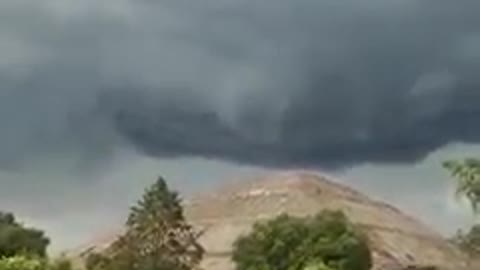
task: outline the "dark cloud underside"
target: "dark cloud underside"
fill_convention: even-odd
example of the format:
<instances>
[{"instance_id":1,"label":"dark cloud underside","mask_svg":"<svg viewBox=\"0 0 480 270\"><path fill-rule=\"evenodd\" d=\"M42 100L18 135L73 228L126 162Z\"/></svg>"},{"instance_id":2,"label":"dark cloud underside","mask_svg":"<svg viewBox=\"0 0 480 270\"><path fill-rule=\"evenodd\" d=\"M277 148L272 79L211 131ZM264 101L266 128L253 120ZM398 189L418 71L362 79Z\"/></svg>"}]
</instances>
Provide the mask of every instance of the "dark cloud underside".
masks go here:
<instances>
[{"instance_id":1,"label":"dark cloud underside","mask_svg":"<svg viewBox=\"0 0 480 270\"><path fill-rule=\"evenodd\" d=\"M74 154L84 160L101 160L117 147L125 144L132 145L147 154L160 157L201 156L265 165L306 165L341 166L370 161L381 162L412 162L450 142L477 143L480 138L480 2L467 0L404 0L324 1L296 0L255 1L207 0L94 1L22 0L0 4L0 165L6 168L26 164L38 157Z\"/></svg>"}]
</instances>

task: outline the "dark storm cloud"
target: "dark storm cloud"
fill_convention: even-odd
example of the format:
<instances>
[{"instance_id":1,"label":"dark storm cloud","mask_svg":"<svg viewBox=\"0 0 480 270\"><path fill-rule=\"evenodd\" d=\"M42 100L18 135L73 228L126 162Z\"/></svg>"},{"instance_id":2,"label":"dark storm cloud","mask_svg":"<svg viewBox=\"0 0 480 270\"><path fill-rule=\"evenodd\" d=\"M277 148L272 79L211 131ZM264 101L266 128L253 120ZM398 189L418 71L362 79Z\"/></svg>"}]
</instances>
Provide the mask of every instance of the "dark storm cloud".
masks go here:
<instances>
[{"instance_id":1,"label":"dark storm cloud","mask_svg":"<svg viewBox=\"0 0 480 270\"><path fill-rule=\"evenodd\" d=\"M0 126L0 162L5 167L28 163L34 157L74 155L86 160L101 159L119 145L130 144L152 156L202 156L267 165L345 165L367 161L394 162L413 161L450 142L478 142L480 138L480 36L480 2L465 0L404 0L324 1L295 0L258 1L206 0L95 1L24 0L0 4Z\"/></svg>"}]
</instances>

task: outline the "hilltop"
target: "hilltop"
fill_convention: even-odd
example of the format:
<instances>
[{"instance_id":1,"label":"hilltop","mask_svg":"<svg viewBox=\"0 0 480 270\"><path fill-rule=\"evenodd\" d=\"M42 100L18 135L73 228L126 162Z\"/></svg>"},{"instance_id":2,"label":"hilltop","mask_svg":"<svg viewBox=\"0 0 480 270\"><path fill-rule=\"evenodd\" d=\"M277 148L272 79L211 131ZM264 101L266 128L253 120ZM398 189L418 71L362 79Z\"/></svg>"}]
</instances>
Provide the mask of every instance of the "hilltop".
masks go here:
<instances>
[{"instance_id":1,"label":"hilltop","mask_svg":"<svg viewBox=\"0 0 480 270\"><path fill-rule=\"evenodd\" d=\"M362 228L370 239L374 263L374 270L389 270L406 269L411 266L422 267L436 266L438 269L453 270L469 269L467 257L439 234L419 221L388 204L374 200L355 190L336 183L321 175L306 171L288 171L264 175L257 178L224 187L207 194L202 194L185 202L185 213L188 219L202 234L200 241L207 251L203 265L206 270L233 270L234 266L230 260L232 244L238 236L247 233L254 222L273 217L282 213L298 216L312 215L323 209L339 209L344 211L351 220ZM114 238L107 237L92 244L90 248L103 248Z\"/></svg>"}]
</instances>

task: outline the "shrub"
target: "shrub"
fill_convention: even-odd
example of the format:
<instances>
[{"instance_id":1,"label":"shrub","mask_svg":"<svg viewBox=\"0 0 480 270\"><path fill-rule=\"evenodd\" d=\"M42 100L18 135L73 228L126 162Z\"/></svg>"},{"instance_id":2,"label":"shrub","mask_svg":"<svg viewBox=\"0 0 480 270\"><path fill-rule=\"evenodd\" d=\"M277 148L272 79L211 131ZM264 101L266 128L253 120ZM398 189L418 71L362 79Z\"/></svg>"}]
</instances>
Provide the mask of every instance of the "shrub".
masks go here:
<instances>
[{"instance_id":1,"label":"shrub","mask_svg":"<svg viewBox=\"0 0 480 270\"><path fill-rule=\"evenodd\" d=\"M480 225L476 224L478 225L471 226L473 227L467 232L459 231L456 236L452 239L454 243L458 245L462 250L471 255L476 257L480 255Z\"/></svg>"},{"instance_id":2,"label":"shrub","mask_svg":"<svg viewBox=\"0 0 480 270\"><path fill-rule=\"evenodd\" d=\"M0 259L0 270L47 270L47 266L46 262L42 259L29 258L20 256L16 256L12 257Z\"/></svg>"},{"instance_id":3,"label":"shrub","mask_svg":"<svg viewBox=\"0 0 480 270\"><path fill-rule=\"evenodd\" d=\"M444 168L446 168L454 178L456 181L456 192L457 196L462 196L468 199L472 207L473 213L476 215L480 214L480 159L471 159L457 160L451 160L443 163ZM459 231L456 236L452 239L454 243L458 245L463 250L470 255L476 257L480 255L480 224L476 224L467 232Z\"/></svg>"},{"instance_id":4,"label":"shrub","mask_svg":"<svg viewBox=\"0 0 480 270\"><path fill-rule=\"evenodd\" d=\"M0 259L0 270L72 270L72 266L69 260L65 259L60 259L51 263L49 263L46 259L37 257L15 256L11 257Z\"/></svg>"},{"instance_id":5,"label":"shrub","mask_svg":"<svg viewBox=\"0 0 480 270\"><path fill-rule=\"evenodd\" d=\"M283 215L269 221L255 224L251 233L238 239L234 244L233 258L237 270L353 270L366 270L371 268L371 257L366 238L348 220L342 212L326 210L313 217L299 218Z\"/></svg>"},{"instance_id":6,"label":"shrub","mask_svg":"<svg viewBox=\"0 0 480 270\"><path fill-rule=\"evenodd\" d=\"M46 249L49 244L49 240L42 231L31 228L26 228L21 224L16 221L13 214L0 212L0 257L10 257L22 254L34 255L42 257L46 256Z\"/></svg>"},{"instance_id":7,"label":"shrub","mask_svg":"<svg viewBox=\"0 0 480 270\"><path fill-rule=\"evenodd\" d=\"M457 196L465 196L469 201L475 214L480 213L480 159L466 159L461 161L453 160L447 161L443 163L443 167L447 169L457 182L457 188L456 190Z\"/></svg>"},{"instance_id":8,"label":"shrub","mask_svg":"<svg viewBox=\"0 0 480 270\"><path fill-rule=\"evenodd\" d=\"M73 269L72 262L66 258L59 258L51 263L49 266L49 270L71 270Z\"/></svg>"}]
</instances>

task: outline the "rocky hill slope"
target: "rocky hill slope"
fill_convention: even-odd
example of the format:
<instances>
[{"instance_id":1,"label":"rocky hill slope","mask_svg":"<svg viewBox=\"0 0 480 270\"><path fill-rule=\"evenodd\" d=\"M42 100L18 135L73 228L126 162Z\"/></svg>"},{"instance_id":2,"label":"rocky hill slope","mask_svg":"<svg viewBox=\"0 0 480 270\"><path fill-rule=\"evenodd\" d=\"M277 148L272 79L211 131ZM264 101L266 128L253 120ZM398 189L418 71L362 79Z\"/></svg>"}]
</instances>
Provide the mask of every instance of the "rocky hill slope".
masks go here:
<instances>
[{"instance_id":1,"label":"rocky hill slope","mask_svg":"<svg viewBox=\"0 0 480 270\"><path fill-rule=\"evenodd\" d=\"M411 266L422 267L434 266L438 269L452 270L477 269L468 263L466 256L436 233L418 221L387 204L373 200L354 190L335 183L318 174L300 171L292 171L272 174L224 188L210 194L203 195L186 202L185 209L187 217L203 234L200 240L208 252L202 266L207 270L233 270L234 266L230 260L231 247L234 240L240 235L248 232L255 221L270 218L282 213L300 216L311 215L323 209L341 209L356 223L364 229L370 240L374 259L374 270L388 270L407 269Z\"/></svg>"}]
</instances>

